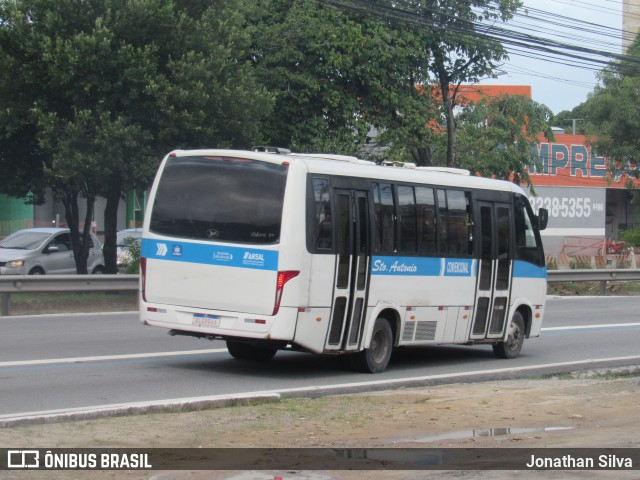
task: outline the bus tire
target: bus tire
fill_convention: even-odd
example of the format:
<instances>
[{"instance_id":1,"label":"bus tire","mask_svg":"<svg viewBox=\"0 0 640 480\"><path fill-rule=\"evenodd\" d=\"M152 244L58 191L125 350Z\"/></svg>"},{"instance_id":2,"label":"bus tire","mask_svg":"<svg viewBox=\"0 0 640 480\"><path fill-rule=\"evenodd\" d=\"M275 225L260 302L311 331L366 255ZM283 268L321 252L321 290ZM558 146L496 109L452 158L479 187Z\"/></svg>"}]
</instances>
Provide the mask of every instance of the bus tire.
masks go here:
<instances>
[{"instance_id":1,"label":"bus tire","mask_svg":"<svg viewBox=\"0 0 640 480\"><path fill-rule=\"evenodd\" d=\"M380 373L385 370L389 362L393 348L394 339L392 330L388 320L383 317L378 317L375 322L372 334L370 347L352 356L353 366L359 371L367 373Z\"/></svg>"},{"instance_id":2,"label":"bus tire","mask_svg":"<svg viewBox=\"0 0 640 480\"><path fill-rule=\"evenodd\" d=\"M499 358L506 359L512 359L518 356L522 348L525 337L525 330L523 317L520 312L515 312L509 326L508 334L506 340L497 344L493 345L494 354Z\"/></svg>"},{"instance_id":3,"label":"bus tire","mask_svg":"<svg viewBox=\"0 0 640 480\"><path fill-rule=\"evenodd\" d=\"M275 347L270 347L248 343L235 341L231 340L227 340L226 343L227 348L231 356L239 360L260 361L267 361L272 359L275 355L278 349Z\"/></svg>"}]
</instances>

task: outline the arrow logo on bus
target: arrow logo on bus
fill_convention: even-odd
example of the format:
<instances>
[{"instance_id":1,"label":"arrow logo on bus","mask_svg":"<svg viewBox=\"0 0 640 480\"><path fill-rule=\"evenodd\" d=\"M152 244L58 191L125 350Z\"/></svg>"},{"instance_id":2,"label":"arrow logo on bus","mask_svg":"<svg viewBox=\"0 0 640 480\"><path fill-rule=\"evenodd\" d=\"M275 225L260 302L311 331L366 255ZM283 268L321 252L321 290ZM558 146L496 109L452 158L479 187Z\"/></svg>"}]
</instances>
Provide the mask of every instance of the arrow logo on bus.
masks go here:
<instances>
[{"instance_id":1,"label":"arrow logo on bus","mask_svg":"<svg viewBox=\"0 0 640 480\"><path fill-rule=\"evenodd\" d=\"M167 245L163 243L159 243L158 245L157 243L157 250L156 255L160 256L164 256L167 254L168 250Z\"/></svg>"}]
</instances>

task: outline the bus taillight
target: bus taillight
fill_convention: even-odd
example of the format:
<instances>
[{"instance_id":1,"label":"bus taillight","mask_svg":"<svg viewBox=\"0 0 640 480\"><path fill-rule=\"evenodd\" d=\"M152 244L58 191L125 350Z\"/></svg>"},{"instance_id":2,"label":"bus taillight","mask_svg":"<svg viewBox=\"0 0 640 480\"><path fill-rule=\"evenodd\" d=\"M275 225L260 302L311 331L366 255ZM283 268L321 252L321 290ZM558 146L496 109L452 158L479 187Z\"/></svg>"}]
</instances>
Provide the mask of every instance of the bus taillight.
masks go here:
<instances>
[{"instance_id":1,"label":"bus taillight","mask_svg":"<svg viewBox=\"0 0 640 480\"><path fill-rule=\"evenodd\" d=\"M277 277L276 293L274 309L272 315L274 316L278 313L283 292L284 287L288 281L295 277L299 275L300 271L279 271Z\"/></svg>"},{"instance_id":2,"label":"bus taillight","mask_svg":"<svg viewBox=\"0 0 640 480\"><path fill-rule=\"evenodd\" d=\"M142 298L146 303L146 294L145 290L146 284L146 269L147 259L144 257L140 257L140 270L141 286Z\"/></svg>"}]
</instances>

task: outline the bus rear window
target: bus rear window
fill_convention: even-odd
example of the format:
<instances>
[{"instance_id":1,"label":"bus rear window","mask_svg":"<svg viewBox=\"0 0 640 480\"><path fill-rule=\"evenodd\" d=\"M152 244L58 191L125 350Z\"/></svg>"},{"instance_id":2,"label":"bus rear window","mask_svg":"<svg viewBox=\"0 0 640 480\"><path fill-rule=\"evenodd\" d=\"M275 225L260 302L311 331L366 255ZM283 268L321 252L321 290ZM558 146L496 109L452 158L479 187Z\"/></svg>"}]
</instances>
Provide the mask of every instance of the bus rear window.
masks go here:
<instances>
[{"instance_id":1,"label":"bus rear window","mask_svg":"<svg viewBox=\"0 0 640 480\"><path fill-rule=\"evenodd\" d=\"M241 158L207 157L173 157L168 159L160 180L152 208L150 230L158 234L192 239L251 244L271 244L279 242L287 166Z\"/></svg>"}]
</instances>

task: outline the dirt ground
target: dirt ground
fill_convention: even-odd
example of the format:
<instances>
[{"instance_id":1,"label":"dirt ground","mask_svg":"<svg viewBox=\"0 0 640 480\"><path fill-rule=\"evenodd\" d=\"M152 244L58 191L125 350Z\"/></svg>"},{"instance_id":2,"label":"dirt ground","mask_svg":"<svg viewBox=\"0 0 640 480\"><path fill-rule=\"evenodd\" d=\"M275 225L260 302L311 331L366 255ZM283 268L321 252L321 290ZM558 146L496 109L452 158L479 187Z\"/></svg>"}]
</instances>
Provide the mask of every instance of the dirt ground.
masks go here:
<instances>
[{"instance_id":1,"label":"dirt ground","mask_svg":"<svg viewBox=\"0 0 640 480\"><path fill-rule=\"evenodd\" d=\"M0 446L8 448L119 447L169 448L186 447L337 447L341 448L406 447L436 448L501 447L537 448L546 447L640 448L640 376L589 376L581 375L558 378L500 381L400 389L371 393L312 398L293 398L265 404L231 407L184 413L159 413L42 425L22 426L0 429ZM370 479L461 478L522 479L527 478L640 478L640 470L630 471L563 471L415 472L279 471L69 472L16 472L1 478L74 479L90 478L105 479L200 480L207 479L269 480L276 478L313 480L354 479L366 477Z\"/></svg>"}]
</instances>

